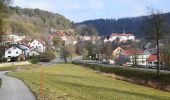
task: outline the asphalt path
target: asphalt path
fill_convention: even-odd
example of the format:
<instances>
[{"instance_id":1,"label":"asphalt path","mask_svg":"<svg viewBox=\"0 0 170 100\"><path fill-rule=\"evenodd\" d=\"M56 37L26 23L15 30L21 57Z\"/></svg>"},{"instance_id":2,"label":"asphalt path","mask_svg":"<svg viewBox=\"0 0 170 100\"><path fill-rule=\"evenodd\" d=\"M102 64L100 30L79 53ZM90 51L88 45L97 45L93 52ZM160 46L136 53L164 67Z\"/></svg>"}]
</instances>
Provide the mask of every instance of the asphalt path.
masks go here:
<instances>
[{"instance_id":1,"label":"asphalt path","mask_svg":"<svg viewBox=\"0 0 170 100\"><path fill-rule=\"evenodd\" d=\"M8 76L5 75L5 73L7 72L3 71L1 72L0 73L0 77L2 81L2 84L0 90L0 100L36 100L35 96L33 94L27 86L20 80L16 78Z\"/></svg>"}]
</instances>

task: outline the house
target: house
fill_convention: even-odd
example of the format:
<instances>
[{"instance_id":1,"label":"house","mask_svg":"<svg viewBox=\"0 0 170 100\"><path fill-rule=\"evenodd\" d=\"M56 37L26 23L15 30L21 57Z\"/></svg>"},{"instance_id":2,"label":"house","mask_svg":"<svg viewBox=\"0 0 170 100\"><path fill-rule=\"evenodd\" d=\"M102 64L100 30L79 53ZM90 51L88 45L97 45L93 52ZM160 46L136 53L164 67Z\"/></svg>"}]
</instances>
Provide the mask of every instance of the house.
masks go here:
<instances>
[{"instance_id":1,"label":"house","mask_svg":"<svg viewBox=\"0 0 170 100\"><path fill-rule=\"evenodd\" d=\"M135 64L135 61L137 65L140 66L147 66L147 60L150 55L151 54L145 54L143 50L125 50L124 53L128 60L126 63L126 64L131 65Z\"/></svg>"},{"instance_id":2,"label":"house","mask_svg":"<svg viewBox=\"0 0 170 100\"><path fill-rule=\"evenodd\" d=\"M156 67L158 62L157 59L157 55L150 55L147 59L147 67ZM161 65L161 62L160 63Z\"/></svg>"},{"instance_id":3,"label":"house","mask_svg":"<svg viewBox=\"0 0 170 100\"><path fill-rule=\"evenodd\" d=\"M127 33L120 34L115 33L111 34L111 36L104 39L104 42L111 41L111 42L117 40L120 42L125 42L129 40L135 41L135 36L134 35L130 33L126 34Z\"/></svg>"},{"instance_id":4,"label":"house","mask_svg":"<svg viewBox=\"0 0 170 100\"><path fill-rule=\"evenodd\" d=\"M89 36L80 36L77 38L81 41L87 41L91 40L91 37Z\"/></svg>"},{"instance_id":5,"label":"house","mask_svg":"<svg viewBox=\"0 0 170 100\"><path fill-rule=\"evenodd\" d=\"M125 55L125 52L123 51L131 49L131 46L129 45L120 45L118 46L113 46L113 52L112 53L113 57L117 58L121 55Z\"/></svg>"},{"instance_id":6,"label":"house","mask_svg":"<svg viewBox=\"0 0 170 100\"><path fill-rule=\"evenodd\" d=\"M35 51L41 53L45 52L46 46L45 42L39 39L34 39L30 44L29 42L29 46L32 47L32 51ZM37 55L36 53L35 55Z\"/></svg>"},{"instance_id":7,"label":"house","mask_svg":"<svg viewBox=\"0 0 170 100\"><path fill-rule=\"evenodd\" d=\"M17 44L17 42L22 40L26 37L24 36L20 36L12 34L13 35L8 35L8 38L13 40L13 43L16 44Z\"/></svg>"},{"instance_id":8,"label":"house","mask_svg":"<svg viewBox=\"0 0 170 100\"><path fill-rule=\"evenodd\" d=\"M30 50L29 52L30 48L30 47L23 45L14 45L10 47L5 50L5 58L8 59L9 62L11 59L11 58L16 57L22 56L22 59L25 60L29 55Z\"/></svg>"},{"instance_id":9,"label":"house","mask_svg":"<svg viewBox=\"0 0 170 100\"><path fill-rule=\"evenodd\" d=\"M157 54L157 49L155 48L147 48L149 49L145 49L144 52L150 54Z\"/></svg>"},{"instance_id":10,"label":"house","mask_svg":"<svg viewBox=\"0 0 170 100\"><path fill-rule=\"evenodd\" d=\"M113 51L112 54L114 58L118 58L120 55L124 55L124 49L120 46L115 46L117 47L113 47Z\"/></svg>"},{"instance_id":11,"label":"house","mask_svg":"<svg viewBox=\"0 0 170 100\"><path fill-rule=\"evenodd\" d=\"M78 40L73 36L68 36L66 42L65 40L65 45L72 44L72 45L76 45L78 42Z\"/></svg>"}]
</instances>

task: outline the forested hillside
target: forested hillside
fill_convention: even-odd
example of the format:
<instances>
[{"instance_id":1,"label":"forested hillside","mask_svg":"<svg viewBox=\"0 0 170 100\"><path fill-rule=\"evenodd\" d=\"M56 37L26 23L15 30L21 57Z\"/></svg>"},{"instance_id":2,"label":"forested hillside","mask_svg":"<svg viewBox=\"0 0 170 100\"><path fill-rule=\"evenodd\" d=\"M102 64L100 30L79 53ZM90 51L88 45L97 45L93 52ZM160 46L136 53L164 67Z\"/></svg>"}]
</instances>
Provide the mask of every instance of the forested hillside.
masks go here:
<instances>
[{"instance_id":1,"label":"forested hillside","mask_svg":"<svg viewBox=\"0 0 170 100\"><path fill-rule=\"evenodd\" d=\"M135 17L127 18L116 19L118 20L114 19L104 19L88 20L77 24L81 25L83 24L88 25L92 25L96 28L99 33L99 35L103 35L106 36L111 34L112 33L123 33L125 31L127 33L132 33L139 38L140 38L145 34L143 34L141 26L145 23L146 19L146 17L149 17L147 16L143 16L139 17ZM165 15L164 13L165 19L166 17L167 26L170 26L170 13L166 13Z\"/></svg>"},{"instance_id":2,"label":"forested hillside","mask_svg":"<svg viewBox=\"0 0 170 100\"><path fill-rule=\"evenodd\" d=\"M48 32L52 29L59 30L64 30L69 29L72 25L71 21L67 19L63 16L59 14L55 14L50 12L37 9L32 9L24 8L24 9L17 7L10 7L8 10L9 17L5 19L4 20L6 24L5 25L5 32L8 33L26 34L33 35L38 35L42 33Z\"/></svg>"}]
</instances>

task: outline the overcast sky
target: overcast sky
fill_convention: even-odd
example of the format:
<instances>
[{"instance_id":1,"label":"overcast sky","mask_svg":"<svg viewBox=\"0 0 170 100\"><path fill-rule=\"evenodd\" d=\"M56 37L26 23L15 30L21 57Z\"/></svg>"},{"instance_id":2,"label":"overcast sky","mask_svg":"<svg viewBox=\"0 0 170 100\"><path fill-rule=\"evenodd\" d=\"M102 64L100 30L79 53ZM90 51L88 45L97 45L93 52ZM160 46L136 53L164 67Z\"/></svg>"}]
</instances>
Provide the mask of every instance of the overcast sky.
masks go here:
<instances>
[{"instance_id":1,"label":"overcast sky","mask_svg":"<svg viewBox=\"0 0 170 100\"><path fill-rule=\"evenodd\" d=\"M143 15L147 14L146 13L146 7L152 6L153 7L157 9L160 9L165 12L170 12L170 0L14 0L12 5L15 6L19 6L23 8L38 8L44 10L50 11L52 12L61 14L72 21L76 22L80 22L86 20L92 19L107 18L114 18L133 17Z\"/></svg>"}]
</instances>

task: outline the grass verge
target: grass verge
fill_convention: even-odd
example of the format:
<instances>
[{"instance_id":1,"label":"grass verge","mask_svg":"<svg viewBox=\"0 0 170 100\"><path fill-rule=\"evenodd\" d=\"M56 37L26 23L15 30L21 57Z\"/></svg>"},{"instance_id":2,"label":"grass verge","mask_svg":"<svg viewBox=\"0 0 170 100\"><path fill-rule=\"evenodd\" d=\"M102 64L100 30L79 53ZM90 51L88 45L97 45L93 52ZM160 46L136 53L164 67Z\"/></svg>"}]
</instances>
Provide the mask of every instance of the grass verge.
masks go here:
<instances>
[{"instance_id":1,"label":"grass verge","mask_svg":"<svg viewBox=\"0 0 170 100\"><path fill-rule=\"evenodd\" d=\"M122 67L124 68L120 67L110 67L102 65L90 64L86 64L84 63L72 62L77 65L81 65L88 68L101 72L112 74L115 74L115 78L128 81L133 82L135 83L144 85L159 89L167 91L170 91L170 73L160 73L160 77L158 79L156 76L156 72L150 71L139 70L130 68Z\"/></svg>"},{"instance_id":2,"label":"grass verge","mask_svg":"<svg viewBox=\"0 0 170 100\"><path fill-rule=\"evenodd\" d=\"M22 70L30 69L39 67L41 65L31 64L29 65L21 65L19 66L20 68ZM4 67L0 67L0 71L6 71L13 70L17 70L17 68L18 66L8 66Z\"/></svg>"},{"instance_id":3,"label":"grass verge","mask_svg":"<svg viewBox=\"0 0 170 100\"><path fill-rule=\"evenodd\" d=\"M37 96L38 100L91 100L142 100L170 100L170 93L147 87L115 79L107 77L96 72L90 69L82 67L82 66L71 64L59 64L55 65L50 65L47 67L33 69L25 70L26 71L7 73L10 75L14 76L23 80ZM41 72L43 72L43 97L40 96L40 82Z\"/></svg>"}]
</instances>

